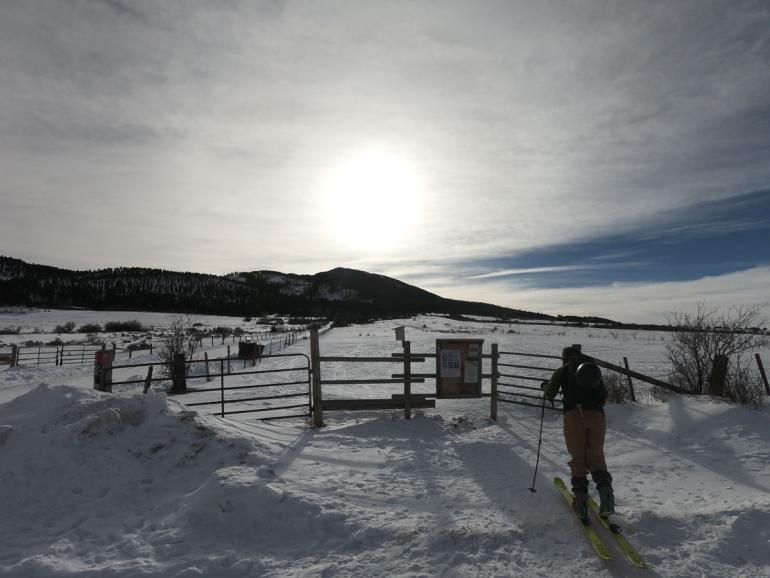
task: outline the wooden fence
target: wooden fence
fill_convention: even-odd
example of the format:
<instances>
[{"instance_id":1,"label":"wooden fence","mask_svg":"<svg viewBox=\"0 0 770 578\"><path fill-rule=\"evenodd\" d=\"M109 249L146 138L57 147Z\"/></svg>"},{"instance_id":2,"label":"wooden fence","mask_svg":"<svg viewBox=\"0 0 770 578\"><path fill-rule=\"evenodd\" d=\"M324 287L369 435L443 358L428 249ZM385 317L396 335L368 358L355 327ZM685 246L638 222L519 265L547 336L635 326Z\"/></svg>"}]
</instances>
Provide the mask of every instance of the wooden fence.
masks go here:
<instances>
[{"instance_id":1,"label":"wooden fence","mask_svg":"<svg viewBox=\"0 0 770 578\"><path fill-rule=\"evenodd\" d=\"M93 362L94 353L105 348L107 343L90 345L84 344L43 345L29 346L12 346L8 353L0 353L0 364L7 363L12 366L21 365L35 365L52 364L57 366L71 364L88 364ZM297 342L308 337L308 330L280 332L266 332L250 334L260 338L264 345L264 352L268 355L276 353ZM134 354L147 351L152 355L157 348L150 342L147 349L121 348L112 342L111 349L114 358L122 356L128 359L132 359ZM202 337L198 342L201 346L204 341ZM212 345L215 338L212 336ZM329 330L328 326L325 331Z\"/></svg>"},{"instance_id":2,"label":"wooden fence","mask_svg":"<svg viewBox=\"0 0 770 578\"><path fill-rule=\"evenodd\" d=\"M21 346L15 347L10 366L23 365L37 365L52 364L57 366L69 364L84 364L93 362L94 352L106 349L106 344L96 345L69 345L65 344L60 346ZM110 350L115 352L115 344Z\"/></svg>"},{"instance_id":3,"label":"wooden fence","mask_svg":"<svg viewBox=\"0 0 770 578\"><path fill-rule=\"evenodd\" d=\"M392 354L388 357L323 356L320 352L317 330L311 330L310 343L311 349L312 389L314 426L323 426L323 412L333 410L391 409L403 409L405 418L410 419L412 407L435 407L436 394L412 394L411 384L424 383L426 379L437 379L437 372L412 372L412 364L437 359L437 353L412 353L410 341L403 341L403 352ZM482 378L490 380L490 393L482 393L475 397L490 397L490 416L496 421L498 403L508 403L562 411L563 401L559 398L546 406L541 386L561 364L561 356L529 353L520 351L498 351L498 344L492 344L490 353L481 355L481 360L491 360L490 373L484 373L483 366L479 368ZM403 371L389 376L363 379L326 379L322 377L322 363L403 364ZM328 386L357 385L403 384L403 394L394 394L389 398L363 399L325 399L323 392ZM678 387L653 377L631 370L628 366L628 360L624 357L625 368L589 355L582 355L604 368L627 377L630 397L635 400L632 378L677 393L688 393ZM581 352L581 346L575 343L574 348ZM520 357L526 361L515 363ZM536 362L526 362L534 358Z\"/></svg>"},{"instance_id":4,"label":"wooden fence","mask_svg":"<svg viewBox=\"0 0 770 578\"><path fill-rule=\"evenodd\" d=\"M204 342L209 343L212 348L217 341L221 345L225 344L229 341L234 344L237 341L247 340L265 344L267 349L270 349L270 344L286 343L291 344L295 343L300 340L308 339L308 329L294 330L270 332L252 332L244 331L234 332L228 335L222 334L212 334L205 336L201 334L198 338L198 342L201 347L204 347Z\"/></svg>"},{"instance_id":5,"label":"wooden fence","mask_svg":"<svg viewBox=\"0 0 770 578\"><path fill-rule=\"evenodd\" d=\"M402 341L403 352L390 357L356 356L320 356L319 333L318 328L312 328L310 335L312 382L312 406L314 425L320 428L323 424L323 411L343 410L404 409L404 417L410 420L412 408L435 407L435 400L426 395L412 395L411 388L412 383L424 383L425 379L422 374L412 374L411 364L425 362L428 356L410 353L410 341ZM368 364L375 363L379 366L395 364L403 367L403 373L364 379L322 379L322 363L349 363ZM376 384L403 384L403 394L389 398L323 399L323 388L328 386L351 385L373 385Z\"/></svg>"}]
</instances>

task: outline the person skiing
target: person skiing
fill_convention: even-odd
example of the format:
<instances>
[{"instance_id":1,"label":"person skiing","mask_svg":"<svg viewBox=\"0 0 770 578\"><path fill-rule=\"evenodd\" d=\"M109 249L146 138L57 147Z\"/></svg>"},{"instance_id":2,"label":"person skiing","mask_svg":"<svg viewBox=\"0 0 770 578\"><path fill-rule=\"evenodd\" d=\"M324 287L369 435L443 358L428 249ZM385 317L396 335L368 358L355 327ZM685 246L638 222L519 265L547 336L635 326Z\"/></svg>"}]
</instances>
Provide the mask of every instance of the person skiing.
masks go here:
<instances>
[{"instance_id":1,"label":"person skiing","mask_svg":"<svg viewBox=\"0 0 770 578\"><path fill-rule=\"evenodd\" d=\"M588 525L588 474L590 473L600 497L600 516L607 518L615 512L615 506L611 475L608 471L604 454L604 443L606 431L604 408L607 392L599 367L580 352L580 345L563 348L562 357L563 366L555 371L550 380L542 383L545 397L552 402L560 389L563 395L563 420L565 443L570 456L571 483L575 509L582 522Z\"/></svg>"}]
</instances>

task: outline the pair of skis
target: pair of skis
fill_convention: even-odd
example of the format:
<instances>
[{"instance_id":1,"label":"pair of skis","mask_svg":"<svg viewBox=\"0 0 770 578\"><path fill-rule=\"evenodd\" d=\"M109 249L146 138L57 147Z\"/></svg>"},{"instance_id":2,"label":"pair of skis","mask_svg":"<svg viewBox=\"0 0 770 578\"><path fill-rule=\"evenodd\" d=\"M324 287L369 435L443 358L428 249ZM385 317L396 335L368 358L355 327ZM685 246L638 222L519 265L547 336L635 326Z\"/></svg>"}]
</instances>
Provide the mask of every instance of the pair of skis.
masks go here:
<instances>
[{"instance_id":1,"label":"pair of skis","mask_svg":"<svg viewBox=\"0 0 770 578\"><path fill-rule=\"evenodd\" d=\"M554 480L554 485L567 502L572 512L574 513L596 553L602 560L611 560L612 558L610 551L600 536L591 524L584 524L579 518L573 507L574 497L561 478L556 477ZM638 568L643 569L648 567L646 563L637 551L622 533L619 527L608 520L599 516L599 508L594 499L589 497L589 506L596 513L597 517L613 537L619 548L623 552L629 563Z\"/></svg>"}]
</instances>

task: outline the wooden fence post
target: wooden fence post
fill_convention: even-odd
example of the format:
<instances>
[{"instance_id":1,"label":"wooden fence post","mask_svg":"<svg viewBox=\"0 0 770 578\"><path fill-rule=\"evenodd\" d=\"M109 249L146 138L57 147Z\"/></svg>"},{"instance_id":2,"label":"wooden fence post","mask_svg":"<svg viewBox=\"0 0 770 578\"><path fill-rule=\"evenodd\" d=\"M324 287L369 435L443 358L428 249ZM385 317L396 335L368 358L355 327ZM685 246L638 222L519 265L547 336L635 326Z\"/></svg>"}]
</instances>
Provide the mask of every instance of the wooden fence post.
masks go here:
<instances>
[{"instance_id":1,"label":"wooden fence post","mask_svg":"<svg viewBox=\"0 0 770 578\"><path fill-rule=\"evenodd\" d=\"M411 375L410 342L405 340L406 341L402 341L404 361L404 415L405 419L411 419Z\"/></svg>"},{"instance_id":2,"label":"wooden fence post","mask_svg":"<svg viewBox=\"0 0 770 578\"><path fill-rule=\"evenodd\" d=\"M113 342L112 347L112 360L114 361L116 354L116 344L117 343Z\"/></svg>"},{"instance_id":3,"label":"wooden fence post","mask_svg":"<svg viewBox=\"0 0 770 578\"><path fill-rule=\"evenodd\" d=\"M490 395L491 403L491 419L497 421L498 391L498 344L494 342L491 346L492 359L491 357L491 397Z\"/></svg>"},{"instance_id":4,"label":"wooden fence post","mask_svg":"<svg viewBox=\"0 0 770 578\"><path fill-rule=\"evenodd\" d=\"M231 347L229 344L227 347L227 373L230 374L231 372L230 355L231 357Z\"/></svg>"},{"instance_id":5,"label":"wooden fence post","mask_svg":"<svg viewBox=\"0 0 770 578\"><path fill-rule=\"evenodd\" d=\"M150 365L148 369L147 377L146 378L143 393L147 394L151 384L153 371L153 365Z\"/></svg>"},{"instance_id":6,"label":"wooden fence post","mask_svg":"<svg viewBox=\"0 0 770 578\"><path fill-rule=\"evenodd\" d=\"M634 390L631 376L628 374L626 374L627 379L629 388L630 398L632 402L636 402L635 394ZM623 358L624 365L626 370L629 371L629 365L626 355Z\"/></svg>"},{"instance_id":7,"label":"wooden fence post","mask_svg":"<svg viewBox=\"0 0 770 578\"><path fill-rule=\"evenodd\" d=\"M10 367L15 367L18 363L18 354L20 349L17 345L13 344L11 347L12 350L11 355Z\"/></svg>"},{"instance_id":8,"label":"wooden fence post","mask_svg":"<svg viewBox=\"0 0 770 578\"><path fill-rule=\"evenodd\" d=\"M770 395L770 386L768 383L768 379L759 353L755 353L755 357L764 385L767 395Z\"/></svg>"},{"instance_id":9,"label":"wooden fence post","mask_svg":"<svg viewBox=\"0 0 770 578\"><path fill-rule=\"evenodd\" d=\"M205 365L206 371L206 381L209 382L211 381L209 367L209 363L208 356L207 352L204 352Z\"/></svg>"},{"instance_id":10,"label":"wooden fence post","mask_svg":"<svg viewBox=\"0 0 770 578\"><path fill-rule=\"evenodd\" d=\"M726 378L728 363L728 357L723 355L716 355L714 359L711 373L709 379L708 390L708 394L714 396L721 397L723 394L725 378Z\"/></svg>"},{"instance_id":11,"label":"wooden fence post","mask_svg":"<svg viewBox=\"0 0 770 578\"><path fill-rule=\"evenodd\" d=\"M312 382L313 414L315 427L323 427L322 393L322 386L321 377L319 340L317 327L312 327L310 335L310 346L311 360Z\"/></svg>"},{"instance_id":12,"label":"wooden fence post","mask_svg":"<svg viewBox=\"0 0 770 578\"><path fill-rule=\"evenodd\" d=\"M186 383L186 370L185 353L176 353L173 358L172 367L172 387L170 393L178 394L187 392Z\"/></svg>"},{"instance_id":13,"label":"wooden fence post","mask_svg":"<svg viewBox=\"0 0 770 578\"><path fill-rule=\"evenodd\" d=\"M150 344L150 355L153 355L153 345L151 341Z\"/></svg>"},{"instance_id":14,"label":"wooden fence post","mask_svg":"<svg viewBox=\"0 0 770 578\"><path fill-rule=\"evenodd\" d=\"M220 359L220 387L221 409L221 417L224 417L225 413L225 402L224 379L224 361Z\"/></svg>"},{"instance_id":15,"label":"wooden fence post","mask_svg":"<svg viewBox=\"0 0 770 578\"><path fill-rule=\"evenodd\" d=\"M110 354L104 350L95 352L94 369L94 389L106 392L112 392L112 358Z\"/></svg>"}]
</instances>

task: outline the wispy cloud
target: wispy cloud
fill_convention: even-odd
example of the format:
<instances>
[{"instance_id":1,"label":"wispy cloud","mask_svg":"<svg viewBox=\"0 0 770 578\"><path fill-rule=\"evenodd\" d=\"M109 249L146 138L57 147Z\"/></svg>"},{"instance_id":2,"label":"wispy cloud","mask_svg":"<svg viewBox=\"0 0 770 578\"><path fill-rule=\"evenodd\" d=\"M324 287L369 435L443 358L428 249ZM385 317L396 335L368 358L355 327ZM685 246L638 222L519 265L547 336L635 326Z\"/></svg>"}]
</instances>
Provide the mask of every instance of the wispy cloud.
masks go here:
<instances>
[{"instance_id":1,"label":"wispy cloud","mask_svg":"<svg viewBox=\"0 0 770 578\"><path fill-rule=\"evenodd\" d=\"M614 283L596 287L582 287L535 289L506 282L487 282L461 288L451 283L445 283L433 288L449 298L465 298L470 292L476 300L496 303L515 308L564 315L594 315L625 322L643 322L664 323L667 315L674 311L690 310L700 301L707 301L711 306L726 309L739 305L767 304L769 300L767 288L770 284L770 266L763 266L718 276L708 276L693 280L669 282L629 283ZM428 281L426 287L432 287Z\"/></svg>"},{"instance_id":2,"label":"wispy cloud","mask_svg":"<svg viewBox=\"0 0 770 578\"><path fill-rule=\"evenodd\" d=\"M598 268L598 265L562 265L564 266L540 267L536 267L524 269L510 269L470 276L469 279L482 279L530 274L557 272L575 271L580 270L589 270Z\"/></svg>"}]
</instances>

